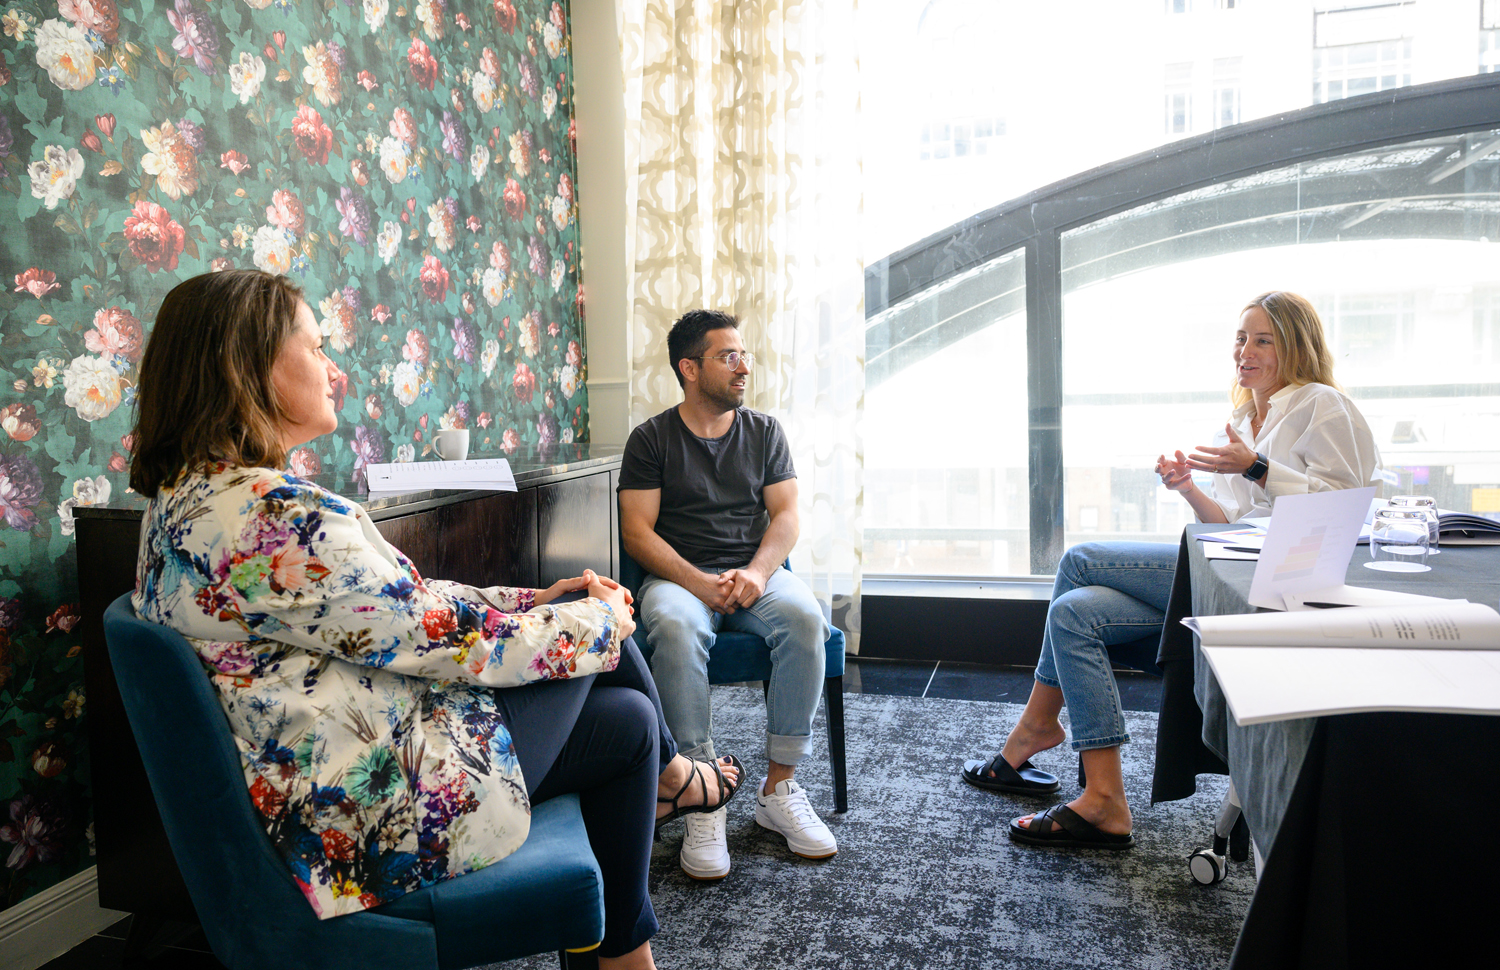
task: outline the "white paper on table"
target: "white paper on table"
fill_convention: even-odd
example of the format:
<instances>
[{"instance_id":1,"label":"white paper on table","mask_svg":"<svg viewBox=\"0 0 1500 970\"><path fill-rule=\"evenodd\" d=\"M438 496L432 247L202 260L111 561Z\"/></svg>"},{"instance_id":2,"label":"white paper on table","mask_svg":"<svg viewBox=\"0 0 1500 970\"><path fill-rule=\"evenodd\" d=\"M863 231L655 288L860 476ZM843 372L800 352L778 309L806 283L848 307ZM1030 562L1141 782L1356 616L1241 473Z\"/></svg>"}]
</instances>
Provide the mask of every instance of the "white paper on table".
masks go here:
<instances>
[{"instance_id":1,"label":"white paper on table","mask_svg":"<svg viewBox=\"0 0 1500 970\"><path fill-rule=\"evenodd\" d=\"M1283 593L1332 588L1343 584L1374 489L1366 487L1286 496L1278 497L1247 601L1250 605L1280 610L1285 608Z\"/></svg>"},{"instance_id":2,"label":"white paper on table","mask_svg":"<svg viewBox=\"0 0 1500 970\"><path fill-rule=\"evenodd\" d=\"M1216 543L1207 543L1203 548L1204 555L1208 559L1255 561L1259 559L1260 550L1252 547L1229 546Z\"/></svg>"},{"instance_id":3,"label":"white paper on table","mask_svg":"<svg viewBox=\"0 0 1500 970\"><path fill-rule=\"evenodd\" d=\"M1500 613L1486 605L1464 601L1436 600L1400 606L1360 607L1287 612L1221 615L1183 618L1182 623L1197 634L1204 648L1227 646L1254 648L1288 646L1366 648L1500 649Z\"/></svg>"},{"instance_id":4,"label":"white paper on table","mask_svg":"<svg viewBox=\"0 0 1500 970\"><path fill-rule=\"evenodd\" d=\"M1467 603L1465 599L1450 599L1396 591L1342 585L1334 588L1304 592L1288 592L1283 594L1288 612L1328 608L1327 605L1353 607L1393 606L1426 602L1450 602Z\"/></svg>"},{"instance_id":5,"label":"white paper on table","mask_svg":"<svg viewBox=\"0 0 1500 970\"><path fill-rule=\"evenodd\" d=\"M1474 650L1313 648L1307 647L1204 647L1204 653L1214 671L1236 721L1242 725L1293 718L1365 711L1410 711L1485 714L1500 714L1500 651Z\"/></svg>"},{"instance_id":6,"label":"white paper on table","mask_svg":"<svg viewBox=\"0 0 1500 970\"><path fill-rule=\"evenodd\" d=\"M1210 543L1214 543L1260 547L1267 535L1265 528L1255 527L1244 527L1230 530L1214 531L1207 531L1200 533L1193 533L1194 538Z\"/></svg>"},{"instance_id":7,"label":"white paper on table","mask_svg":"<svg viewBox=\"0 0 1500 970\"><path fill-rule=\"evenodd\" d=\"M517 491L517 486L508 459L498 458L451 461L372 463L365 466L368 489L372 495L421 489L447 489Z\"/></svg>"}]
</instances>

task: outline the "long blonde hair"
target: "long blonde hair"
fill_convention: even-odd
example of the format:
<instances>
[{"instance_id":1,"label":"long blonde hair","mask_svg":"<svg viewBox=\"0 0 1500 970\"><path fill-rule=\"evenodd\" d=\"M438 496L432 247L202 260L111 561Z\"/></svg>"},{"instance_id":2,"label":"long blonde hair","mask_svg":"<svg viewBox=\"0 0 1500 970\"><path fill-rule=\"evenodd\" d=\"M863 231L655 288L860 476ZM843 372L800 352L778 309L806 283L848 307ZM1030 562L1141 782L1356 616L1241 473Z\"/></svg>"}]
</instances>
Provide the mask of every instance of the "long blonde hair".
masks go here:
<instances>
[{"instance_id":1,"label":"long blonde hair","mask_svg":"<svg viewBox=\"0 0 1500 970\"><path fill-rule=\"evenodd\" d=\"M1288 386L1299 386L1317 382L1343 390L1333 377L1333 359L1320 317L1311 302L1297 294L1285 291L1269 291L1254 298L1242 308L1241 314L1252 308L1262 309L1272 323L1273 341L1278 363L1277 377ZM1232 406L1237 409L1253 399L1251 391L1232 381L1230 392Z\"/></svg>"}]
</instances>

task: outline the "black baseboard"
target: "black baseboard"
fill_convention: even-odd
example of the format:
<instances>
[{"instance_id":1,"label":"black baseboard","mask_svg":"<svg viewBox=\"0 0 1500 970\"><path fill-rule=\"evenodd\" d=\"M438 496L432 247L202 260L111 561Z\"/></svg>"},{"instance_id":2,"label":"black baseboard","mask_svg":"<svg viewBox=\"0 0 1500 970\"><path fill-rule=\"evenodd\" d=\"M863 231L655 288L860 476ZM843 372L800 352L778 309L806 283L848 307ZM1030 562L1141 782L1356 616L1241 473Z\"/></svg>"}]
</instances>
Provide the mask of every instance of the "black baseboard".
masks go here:
<instances>
[{"instance_id":1,"label":"black baseboard","mask_svg":"<svg viewBox=\"0 0 1500 970\"><path fill-rule=\"evenodd\" d=\"M865 594L861 601L860 657L1031 666L1037 662L1048 604L1047 600L1029 599L936 597Z\"/></svg>"}]
</instances>

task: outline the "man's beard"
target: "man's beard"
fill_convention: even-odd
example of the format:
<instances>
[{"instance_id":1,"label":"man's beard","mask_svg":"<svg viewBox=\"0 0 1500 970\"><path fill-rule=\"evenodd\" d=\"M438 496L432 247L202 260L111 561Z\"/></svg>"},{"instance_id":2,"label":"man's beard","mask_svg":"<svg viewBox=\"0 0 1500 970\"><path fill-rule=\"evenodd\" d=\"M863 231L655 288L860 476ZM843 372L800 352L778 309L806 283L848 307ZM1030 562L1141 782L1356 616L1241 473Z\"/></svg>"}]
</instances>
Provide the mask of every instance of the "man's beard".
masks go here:
<instances>
[{"instance_id":1,"label":"man's beard","mask_svg":"<svg viewBox=\"0 0 1500 970\"><path fill-rule=\"evenodd\" d=\"M727 383L713 389L704 389L702 395L705 401L718 407L723 411L733 411L743 404L744 390L735 388Z\"/></svg>"}]
</instances>

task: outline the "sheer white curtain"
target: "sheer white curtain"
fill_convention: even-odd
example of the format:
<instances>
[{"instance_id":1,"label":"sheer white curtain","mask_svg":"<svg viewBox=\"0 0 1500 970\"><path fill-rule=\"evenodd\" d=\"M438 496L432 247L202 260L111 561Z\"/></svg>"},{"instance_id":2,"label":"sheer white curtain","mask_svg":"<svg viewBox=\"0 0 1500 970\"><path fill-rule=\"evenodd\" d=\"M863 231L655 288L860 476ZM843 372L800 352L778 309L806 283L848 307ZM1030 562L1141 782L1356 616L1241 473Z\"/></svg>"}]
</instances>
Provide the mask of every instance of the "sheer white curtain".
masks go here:
<instances>
[{"instance_id":1,"label":"sheer white curtain","mask_svg":"<svg viewBox=\"0 0 1500 970\"><path fill-rule=\"evenodd\" d=\"M630 383L632 426L682 399L667 359L666 333L680 312L699 306L729 310L741 316L743 338L757 359L746 403L781 419L791 440L799 478L801 536L792 563L848 635L851 652L858 650L863 486L862 432L864 340L863 266L860 254L861 172L857 126L859 91L854 16L857 0L620 0L618 12L626 90L627 219L627 263L631 270Z\"/></svg>"}]
</instances>

